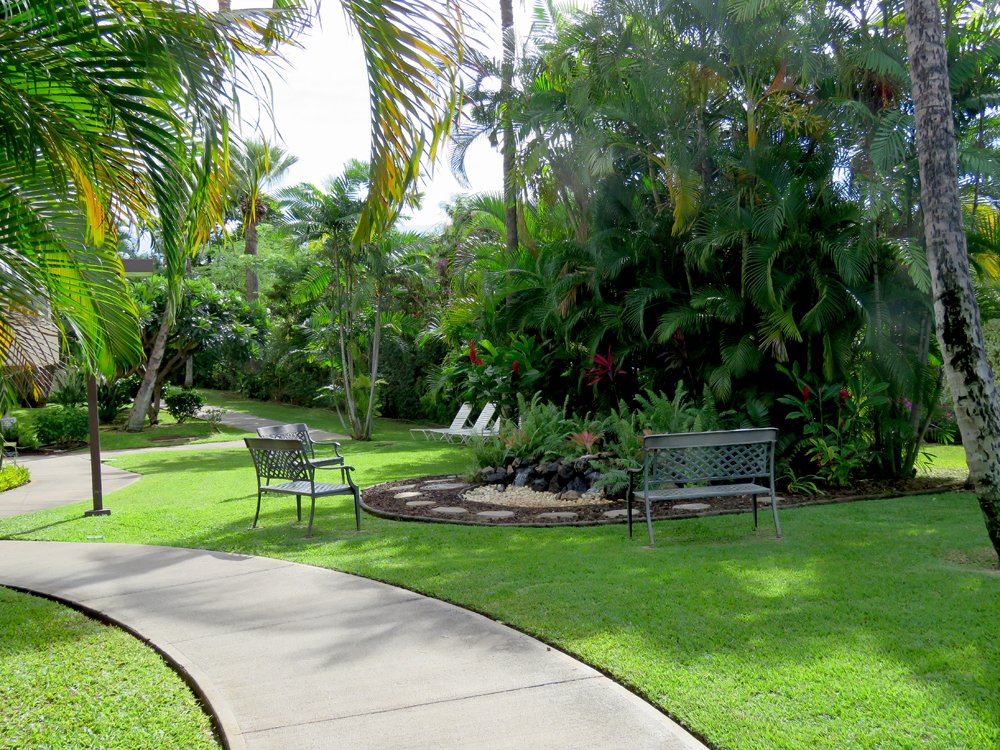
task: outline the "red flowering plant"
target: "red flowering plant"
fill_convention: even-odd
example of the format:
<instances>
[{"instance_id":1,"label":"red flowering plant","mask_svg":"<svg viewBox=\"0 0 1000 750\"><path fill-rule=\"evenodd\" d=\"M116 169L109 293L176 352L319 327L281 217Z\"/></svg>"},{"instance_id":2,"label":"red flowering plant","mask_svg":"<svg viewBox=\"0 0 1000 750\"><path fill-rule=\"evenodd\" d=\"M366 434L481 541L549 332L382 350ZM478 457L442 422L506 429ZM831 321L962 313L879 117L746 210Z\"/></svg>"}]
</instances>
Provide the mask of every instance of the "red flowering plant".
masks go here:
<instances>
[{"instance_id":1,"label":"red flowering plant","mask_svg":"<svg viewBox=\"0 0 1000 750\"><path fill-rule=\"evenodd\" d=\"M840 487L847 485L871 464L875 411L889 401L886 392L889 384L868 379L860 373L849 377L846 383L818 383L808 375L802 375L796 362L790 370L779 365L778 369L792 379L797 390L793 395L778 397L778 401L790 407L787 419L802 421L802 436L798 446L814 469L815 476L823 483Z\"/></svg>"},{"instance_id":2,"label":"red flowering plant","mask_svg":"<svg viewBox=\"0 0 1000 750\"><path fill-rule=\"evenodd\" d=\"M613 386L617 377L626 373L625 369L615 367L613 351L609 346L606 356L595 352L593 359L593 366L584 372L584 376L589 386L598 386L603 383L607 383Z\"/></svg>"},{"instance_id":3,"label":"red flowering plant","mask_svg":"<svg viewBox=\"0 0 1000 750\"><path fill-rule=\"evenodd\" d=\"M534 386L542 374L533 363L541 360L543 356L540 345L533 337L520 336L513 339L508 346L497 346L487 339L471 340L467 349L457 356L451 355L442 368L444 389L453 393L456 399L481 405L488 402L496 403L502 413L509 414L513 413L518 392L529 397L534 391Z\"/></svg>"}]
</instances>

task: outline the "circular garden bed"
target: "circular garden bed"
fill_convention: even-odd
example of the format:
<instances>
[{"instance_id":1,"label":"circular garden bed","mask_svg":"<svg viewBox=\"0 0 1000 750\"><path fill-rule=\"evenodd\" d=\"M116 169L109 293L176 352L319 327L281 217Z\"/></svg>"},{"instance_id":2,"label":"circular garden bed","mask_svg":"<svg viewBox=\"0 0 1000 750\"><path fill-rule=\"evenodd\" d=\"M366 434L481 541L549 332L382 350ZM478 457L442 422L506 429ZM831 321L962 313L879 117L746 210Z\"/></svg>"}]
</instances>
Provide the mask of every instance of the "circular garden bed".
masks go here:
<instances>
[{"instance_id":1,"label":"circular garden bed","mask_svg":"<svg viewBox=\"0 0 1000 750\"><path fill-rule=\"evenodd\" d=\"M551 526L627 522L625 501L606 499L599 493L559 493L539 492L526 487L509 487L501 489L494 485L469 484L455 474L397 481L369 487L362 492L362 506L373 515L403 520L489 525ZM779 498L779 508L958 490L963 486L953 478L919 477L906 482L860 483L857 487L818 495L784 495ZM746 497L723 497L700 502L676 504L654 503L652 509L653 519L677 519L720 514L753 512L751 499ZM640 501L633 504L633 522L644 521L644 506ZM758 498L758 507L766 512L769 507L769 498ZM761 515L761 523L769 523L768 519Z\"/></svg>"}]
</instances>

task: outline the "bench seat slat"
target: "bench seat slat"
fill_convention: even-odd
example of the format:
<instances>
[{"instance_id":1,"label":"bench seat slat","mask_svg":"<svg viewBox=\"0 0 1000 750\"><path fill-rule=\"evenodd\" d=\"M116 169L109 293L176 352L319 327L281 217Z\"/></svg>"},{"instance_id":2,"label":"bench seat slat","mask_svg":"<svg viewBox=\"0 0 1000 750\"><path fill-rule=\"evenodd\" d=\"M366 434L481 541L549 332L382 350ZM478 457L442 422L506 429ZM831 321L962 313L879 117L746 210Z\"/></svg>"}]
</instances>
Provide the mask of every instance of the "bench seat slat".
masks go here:
<instances>
[{"instance_id":1,"label":"bench seat slat","mask_svg":"<svg viewBox=\"0 0 1000 750\"><path fill-rule=\"evenodd\" d=\"M354 494L351 486L345 484L315 483L315 492L308 481L294 481L280 484L262 486L261 490L265 492L274 492L290 494L323 496L341 494Z\"/></svg>"},{"instance_id":2,"label":"bench seat slat","mask_svg":"<svg viewBox=\"0 0 1000 750\"><path fill-rule=\"evenodd\" d=\"M690 487L651 490L642 494L652 501L664 501L686 499L721 497L747 495L771 494L769 488L758 484L751 483Z\"/></svg>"}]
</instances>

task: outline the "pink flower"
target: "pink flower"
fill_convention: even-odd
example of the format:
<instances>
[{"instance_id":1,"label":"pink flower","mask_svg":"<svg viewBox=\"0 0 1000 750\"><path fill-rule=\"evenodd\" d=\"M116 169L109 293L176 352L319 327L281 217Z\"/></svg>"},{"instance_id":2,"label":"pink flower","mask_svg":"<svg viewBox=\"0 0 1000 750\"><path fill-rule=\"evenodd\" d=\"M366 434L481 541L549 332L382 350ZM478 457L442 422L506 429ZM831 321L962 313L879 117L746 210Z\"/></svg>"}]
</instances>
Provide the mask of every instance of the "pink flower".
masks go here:
<instances>
[{"instance_id":1,"label":"pink flower","mask_svg":"<svg viewBox=\"0 0 1000 750\"><path fill-rule=\"evenodd\" d=\"M514 374L517 375L519 371L519 361L515 360L512 365L512 369Z\"/></svg>"},{"instance_id":2,"label":"pink flower","mask_svg":"<svg viewBox=\"0 0 1000 750\"><path fill-rule=\"evenodd\" d=\"M850 392L845 388L840 390L839 395L841 401L852 398Z\"/></svg>"},{"instance_id":3,"label":"pink flower","mask_svg":"<svg viewBox=\"0 0 1000 750\"><path fill-rule=\"evenodd\" d=\"M471 362L476 363L477 359L477 355L475 341L471 341L469 349L469 358Z\"/></svg>"},{"instance_id":4,"label":"pink flower","mask_svg":"<svg viewBox=\"0 0 1000 750\"><path fill-rule=\"evenodd\" d=\"M810 390L807 384L802 389L802 396L804 401L808 401L810 396Z\"/></svg>"}]
</instances>

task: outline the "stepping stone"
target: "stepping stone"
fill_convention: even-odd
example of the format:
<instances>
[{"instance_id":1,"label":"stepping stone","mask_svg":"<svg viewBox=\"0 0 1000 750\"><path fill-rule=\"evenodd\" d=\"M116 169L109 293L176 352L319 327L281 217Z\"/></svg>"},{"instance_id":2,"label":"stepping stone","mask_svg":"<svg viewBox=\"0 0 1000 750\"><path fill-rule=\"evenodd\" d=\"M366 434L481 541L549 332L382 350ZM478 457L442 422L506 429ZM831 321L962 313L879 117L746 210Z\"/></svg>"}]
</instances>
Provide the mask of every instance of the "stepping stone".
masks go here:
<instances>
[{"instance_id":1,"label":"stepping stone","mask_svg":"<svg viewBox=\"0 0 1000 750\"><path fill-rule=\"evenodd\" d=\"M627 518L628 514L627 509L616 509L603 512L601 516L608 518ZM640 515L633 509L633 521Z\"/></svg>"},{"instance_id":2,"label":"stepping stone","mask_svg":"<svg viewBox=\"0 0 1000 750\"><path fill-rule=\"evenodd\" d=\"M407 501L406 504L407 507L423 507L437 504L433 501L427 500L414 500L412 501Z\"/></svg>"},{"instance_id":3,"label":"stepping stone","mask_svg":"<svg viewBox=\"0 0 1000 750\"><path fill-rule=\"evenodd\" d=\"M397 499L402 499L422 497L423 493L415 491L411 491L409 492L403 492L395 494L394 497Z\"/></svg>"},{"instance_id":4,"label":"stepping stone","mask_svg":"<svg viewBox=\"0 0 1000 750\"><path fill-rule=\"evenodd\" d=\"M696 512L710 509L711 505L703 503L688 503L684 504L678 504L673 506L674 510Z\"/></svg>"},{"instance_id":5,"label":"stepping stone","mask_svg":"<svg viewBox=\"0 0 1000 750\"><path fill-rule=\"evenodd\" d=\"M431 512L449 515L458 515L468 513L467 509L461 507L447 506L443 506L439 507L431 508Z\"/></svg>"},{"instance_id":6,"label":"stepping stone","mask_svg":"<svg viewBox=\"0 0 1000 750\"><path fill-rule=\"evenodd\" d=\"M488 511L478 512L476 515L480 517L495 519L509 518L515 515L514 511L504 510L500 510L496 511Z\"/></svg>"},{"instance_id":7,"label":"stepping stone","mask_svg":"<svg viewBox=\"0 0 1000 750\"><path fill-rule=\"evenodd\" d=\"M578 514L574 512L565 512L549 512L537 514L536 517L541 519L564 520L572 520L576 518Z\"/></svg>"},{"instance_id":8,"label":"stepping stone","mask_svg":"<svg viewBox=\"0 0 1000 750\"><path fill-rule=\"evenodd\" d=\"M437 483L430 483L422 485L422 489L429 490L451 490L463 488L467 486L465 483L455 482L441 482Z\"/></svg>"},{"instance_id":9,"label":"stepping stone","mask_svg":"<svg viewBox=\"0 0 1000 750\"><path fill-rule=\"evenodd\" d=\"M410 484L406 485L399 485L394 488L397 491L406 491L415 489L419 486L416 484Z\"/></svg>"}]
</instances>

